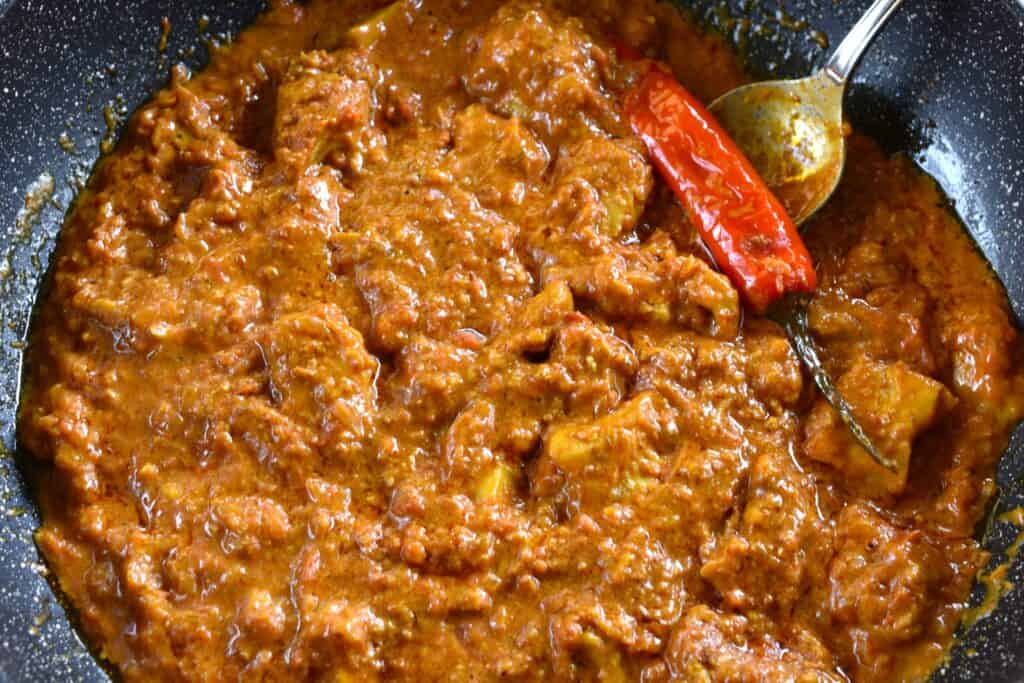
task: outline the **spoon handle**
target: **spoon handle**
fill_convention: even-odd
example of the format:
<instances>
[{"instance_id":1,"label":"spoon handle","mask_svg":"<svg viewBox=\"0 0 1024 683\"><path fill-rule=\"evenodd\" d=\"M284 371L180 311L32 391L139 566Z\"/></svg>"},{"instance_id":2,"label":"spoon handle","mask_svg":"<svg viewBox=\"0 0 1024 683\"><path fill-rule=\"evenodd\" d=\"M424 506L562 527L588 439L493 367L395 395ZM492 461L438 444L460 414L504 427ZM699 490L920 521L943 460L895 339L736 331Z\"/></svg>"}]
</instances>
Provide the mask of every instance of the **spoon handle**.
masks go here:
<instances>
[{"instance_id":1,"label":"spoon handle","mask_svg":"<svg viewBox=\"0 0 1024 683\"><path fill-rule=\"evenodd\" d=\"M870 7L845 37L822 69L823 73L838 85L845 85L858 61L878 31L902 2L902 0L875 0Z\"/></svg>"}]
</instances>

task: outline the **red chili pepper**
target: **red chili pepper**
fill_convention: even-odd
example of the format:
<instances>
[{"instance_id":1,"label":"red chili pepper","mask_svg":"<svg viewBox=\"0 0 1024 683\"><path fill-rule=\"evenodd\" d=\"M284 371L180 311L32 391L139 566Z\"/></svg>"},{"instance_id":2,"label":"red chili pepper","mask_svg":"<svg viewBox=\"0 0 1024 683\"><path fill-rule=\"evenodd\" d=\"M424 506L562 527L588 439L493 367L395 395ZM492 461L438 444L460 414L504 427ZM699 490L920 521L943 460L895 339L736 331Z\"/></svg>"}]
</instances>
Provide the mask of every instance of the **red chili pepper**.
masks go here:
<instances>
[{"instance_id":1,"label":"red chili pepper","mask_svg":"<svg viewBox=\"0 0 1024 683\"><path fill-rule=\"evenodd\" d=\"M759 313L788 292L810 292L816 287L816 276L811 258L790 217L745 156L707 110L669 74L651 62L649 68L625 96L624 109L635 134L643 140L656 167L679 199L720 267L730 278L750 305Z\"/></svg>"}]
</instances>

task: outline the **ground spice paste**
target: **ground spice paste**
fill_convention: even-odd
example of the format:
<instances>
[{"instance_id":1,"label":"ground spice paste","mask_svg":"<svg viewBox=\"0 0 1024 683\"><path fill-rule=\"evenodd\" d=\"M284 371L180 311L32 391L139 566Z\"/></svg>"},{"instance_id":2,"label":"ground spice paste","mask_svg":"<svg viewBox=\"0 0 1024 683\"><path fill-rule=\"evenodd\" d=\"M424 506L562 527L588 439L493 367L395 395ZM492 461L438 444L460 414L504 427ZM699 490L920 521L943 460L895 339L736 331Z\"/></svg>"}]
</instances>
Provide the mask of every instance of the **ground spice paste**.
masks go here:
<instances>
[{"instance_id":1,"label":"ground spice paste","mask_svg":"<svg viewBox=\"0 0 1024 683\"><path fill-rule=\"evenodd\" d=\"M44 518L37 540L95 650L128 681L535 681L893 681L921 679L942 659L983 556L971 534L994 490L994 465L1024 407L1020 347L1003 292L927 179L854 134L843 187L806 233L823 282L810 314L831 370L864 424L903 468L878 472L821 402L778 326L742 311L734 287L709 263L693 230L622 121L620 99L628 78L611 45L620 39L670 65L682 83L706 100L742 82L743 74L721 42L698 31L667 6L638 2L404 0L387 8L314 0L276 6L194 78L182 70L131 121L116 152L103 160L64 229L54 273L31 340L19 435L40 461L37 478Z\"/></svg>"}]
</instances>

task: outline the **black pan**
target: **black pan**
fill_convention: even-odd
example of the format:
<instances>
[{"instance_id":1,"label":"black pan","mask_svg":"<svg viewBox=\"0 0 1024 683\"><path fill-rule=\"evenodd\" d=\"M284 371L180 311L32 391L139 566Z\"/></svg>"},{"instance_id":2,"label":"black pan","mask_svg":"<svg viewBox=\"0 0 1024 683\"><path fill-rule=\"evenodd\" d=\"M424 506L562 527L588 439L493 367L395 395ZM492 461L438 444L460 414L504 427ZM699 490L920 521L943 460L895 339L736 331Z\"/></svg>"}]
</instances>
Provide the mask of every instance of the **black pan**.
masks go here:
<instances>
[{"instance_id":1,"label":"black pan","mask_svg":"<svg viewBox=\"0 0 1024 683\"><path fill-rule=\"evenodd\" d=\"M11 273L0 282L0 439L10 457L0 458L0 681L102 681L108 678L78 639L45 576L30 534L39 521L19 470L14 426L23 346L35 300L65 212L79 183L96 159L107 131L106 104L116 133L118 112L129 112L167 81L168 67L178 60L198 69L207 58L206 42L230 36L260 11L260 0L0 0L0 260L10 258ZM1006 286L1019 321L1024 308L1024 0L908 0L865 58L849 91L847 107L855 125L879 138L890 150L905 152L936 177ZM755 67L766 74L803 75L824 58L825 50L797 20L804 19L835 43L865 7L868 0L682 0L702 18L737 39ZM934 681L992 683L1024 681L1024 592L1009 592L992 615L963 635L948 665L934 676ZM999 468L1000 511L1024 504L1024 429L1019 429ZM1017 530L998 523L984 537L998 563ZM24 212L26 192L52 177L54 193L38 212ZM749 31L729 18L743 16L768 26L768 32ZM173 23L166 49L160 51L160 19L167 16ZM1008 579L1019 582L1024 577L1024 560L1013 563Z\"/></svg>"}]
</instances>

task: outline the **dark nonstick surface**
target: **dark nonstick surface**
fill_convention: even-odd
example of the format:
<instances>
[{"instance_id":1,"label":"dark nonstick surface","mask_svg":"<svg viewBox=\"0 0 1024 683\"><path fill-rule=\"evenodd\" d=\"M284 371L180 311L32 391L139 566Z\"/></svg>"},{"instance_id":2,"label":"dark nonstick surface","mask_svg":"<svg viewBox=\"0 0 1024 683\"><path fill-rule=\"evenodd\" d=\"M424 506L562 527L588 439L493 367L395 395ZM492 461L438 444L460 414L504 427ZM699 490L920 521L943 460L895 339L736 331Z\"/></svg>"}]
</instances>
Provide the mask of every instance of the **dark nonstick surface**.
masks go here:
<instances>
[{"instance_id":1,"label":"dark nonstick surface","mask_svg":"<svg viewBox=\"0 0 1024 683\"><path fill-rule=\"evenodd\" d=\"M103 110L130 112L165 82L171 64L181 61L197 69L206 59L205 41L234 33L260 11L260 0L0 0L0 266L9 259L12 272L0 282L0 439L9 456L0 458L0 681L103 681L107 677L78 639L48 583L30 535L39 521L18 468L14 425L23 345L35 299L66 209L97 156L107 128ZM1024 40L1023 0L908 0L859 68L848 96L847 107L855 125L879 138L890 150L906 152L938 180L1006 286L1019 320L1024 310ZM869 2L860 0L737 0L728 5L684 1L708 21L739 39L760 69L782 75L803 75L826 54L807 31L793 28L792 17L805 19L835 44ZM994 683L1024 681L1024 592L1011 591L994 613L967 633L936 681ZM1001 511L1024 504L1024 430L1019 429L1000 467ZM24 214L25 195L42 175L54 179L54 195L34 217ZM995 524L985 541L998 563L1017 532L1009 524ZM729 21L730 16L747 16L773 29L748 40L744 25ZM173 20L166 51L159 51L161 17ZM1024 560L1011 566L1010 581L1024 580ZM76 151L66 151L58 141L64 134Z\"/></svg>"}]
</instances>

